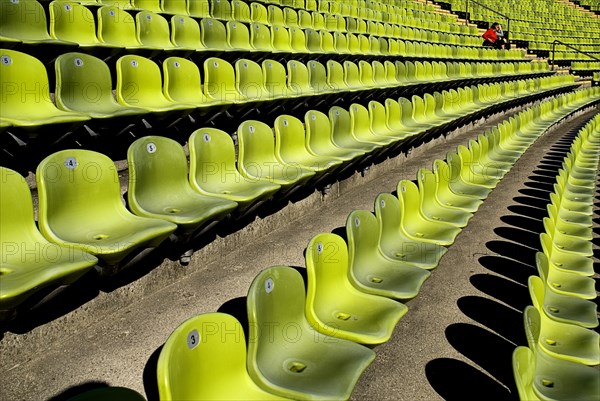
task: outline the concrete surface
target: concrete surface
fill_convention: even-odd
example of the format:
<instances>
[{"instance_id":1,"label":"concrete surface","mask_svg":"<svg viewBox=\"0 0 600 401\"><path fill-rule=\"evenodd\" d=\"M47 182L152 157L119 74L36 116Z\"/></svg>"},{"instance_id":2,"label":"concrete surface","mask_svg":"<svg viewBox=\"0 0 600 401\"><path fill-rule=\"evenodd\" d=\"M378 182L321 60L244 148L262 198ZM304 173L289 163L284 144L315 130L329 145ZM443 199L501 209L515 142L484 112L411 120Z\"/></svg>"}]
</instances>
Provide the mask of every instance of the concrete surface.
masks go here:
<instances>
[{"instance_id":1,"label":"concrete surface","mask_svg":"<svg viewBox=\"0 0 600 401\"><path fill-rule=\"evenodd\" d=\"M222 309L243 314L243 300L251 281L260 270L273 265L304 266L303 250L314 235L344 226L347 215L354 209L371 209L377 193L394 191L399 179L414 179L418 167L430 167L433 161L516 111L510 110L503 116L496 116L417 149L406 158L400 157L374 167L363 178L358 174L334 186L330 194L323 196L318 192L224 238L218 238L195 253L191 264L187 268L167 259L147 266L148 272L125 283L111 283L96 294L77 293L79 304L57 317L40 312L29 325L25 322L5 334L0 343L0 400L64 398L83 389L103 384L130 387L154 400L155 352L181 322L197 314ZM529 269L531 246L509 259L501 253L518 250L526 235L510 238L510 234L497 229L507 226L505 217L515 214L506 208L513 204L540 160L568 128L591 116L591 112L553 130L537 141L492 193L457 239L416 298L407 303L410 311L399 323L390 342L375 348L377 358L364 374L353 393L354 400L514 399L509 353L523 342L521 312L529 295L521 279L526 276L515 268ZM503 271L503 260L513 276ZM513 245L505 245L508 236Z\"/></svg>"}]
</instances>

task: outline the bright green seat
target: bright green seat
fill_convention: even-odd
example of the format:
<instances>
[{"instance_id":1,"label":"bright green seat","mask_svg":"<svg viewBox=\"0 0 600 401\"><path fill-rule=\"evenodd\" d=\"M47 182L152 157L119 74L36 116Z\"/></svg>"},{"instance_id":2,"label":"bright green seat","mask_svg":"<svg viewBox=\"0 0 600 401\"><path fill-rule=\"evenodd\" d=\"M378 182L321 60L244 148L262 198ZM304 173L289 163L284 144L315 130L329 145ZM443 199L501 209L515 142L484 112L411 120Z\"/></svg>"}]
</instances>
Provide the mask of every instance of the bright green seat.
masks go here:
<instances>
[{"instance_id":1,"label":"bright green seat","mask_svg":"<svg viewBox=\"0 0 600 401\"><path fill-rule=\"evenodd\" d=\"M349 252L349 268L348 275L353 285L363 292L398 299L410 299L416 297L425 280L429 279L430 273L426 270L409 263L400 258L389 258L382 253L379 246L379 239L381 231L381 221L370 212L362 210L355 210L349 214L346 223L346 232ZM345 255L344 252L335 255Z\"/></svg>"},{"instance_id":2,"label":"bright green seat","mask_svg":"<svg viewBox=\"0 0 600 401\"><path fill-rule=\"evenodd\" d=\"M246 25L238 21L228 21L226 24L227 40L228 46L234 51L241 51L250 52L255 50L251 45L250 40L250 34L249 30Z\"/></svg>"},{"instance_id":3,"label":"bright green seat","mask_svg":"<svg viewBox=\"0 0 600 401\"><path fill-rule=\"evenodd\" d=\"M418 131L404 125L403 120L402 109L397 101L389 98L385 100L385 111L386 121L387 125L393 133L396 136L402 139L405 139L419 133Z\"/></svg>"},{"instance_id":4,"label":"bright green seat","mask_svg":"<svg viewBox=\"0 0 600 401\"><path fill-rule=\"evenodd\" d=\"M188 0L187 3L188 14L192 17L197 18L211 18L210 9L210 0Z\"/></svg>"},{"instance_id":5,"label":"bright green seat","mask_svg":"<svg viewBox=\"0 0 600 401\"><path fill-rule=\"evenodd\" d=\"M329 109L329 120L331 124L331 138L335 145L339 147L360 151L364 153L368 153L381 148L378 144L371 142L367 142L360 140L353 135L351 124L351 119L349 111L339 106L335 106Z\"/></svg>"},{"instance_id":6,"label":"bright green seat","mask_svg":"<svg viewBox=\"0 0 600 401\"><path fill-rule=\"evenodd\" d=\"M144 10L156 13L162 12L162 10L160 6L160 1L158 0L130 0L132 8L138 10Z\"/></svg>"},{"instance_id":7,"label":"bright green seat","mask_svg":"<svg viewBox=\"0 0 600 401\"><path fill-rule=\"evenodd\" d=\"M285 188L287 188L304 183L315 175L314 171L302 167L296 164L288 164L280 162L275 155L275 143L272 129L267 125L259 121L251 120L242 122L237 131L239 144L238 165L238 169L243 176L250 180L256 180L278 184Z\"/></svg>"},{"instance_id":8,"label":"bright green seat","mask_svg":"<svg viewBox=\"0 0 600 401\"><path fill-rule=\"evenodd\" d=\"M178 227L174 224L161 220L135 216L126 209L122 201L117 170L112 160L102 154L85 150L64 150L52 154L44 159L37 167L36 176L39 200L38 223L42 234L51 241L58 244L75 248L94 254L106 265L116 265L135 249L156 247Z\"/></svg>"},{"instance_id":9,"label":"bright green seat","mask_svg":"<svg viewBox=\"0 0 600 401\"><path fill-rule=\"evenodd\" d=\"M360 104L354 103L349 107L350 124L352 136L360 141L375 144L380 147L390 146L397 141L397 138L389 135L377 135L371 128L371 121L368 109L364 106Z\"/></svg>"},{"instance_id":10,"label":"bright green seat","mask_svg":"<svg viewBox=\"0 0 600 401\"><path fill-rule=\"evenodd\" d=\"M248 59L238 59L235 64L235 76L237 92L249 101L266 101L270 99L270 95L265 86L263 80L263 71L260 65L253 61Z\"/></svg>"},{"instance_id":11,"label":"bright green seat","mask_svg":"<svg viewBox=\"0 0 600 401\"><path fill-rule=\"evenodd\" d=\"M342 238L334 234L318 234L309 242L306 252L306 265L308 274L306 308L306 316L311 325L321 333L363 344L380 344L388 341L398 321L409 309L403 304L384 297L359 291L349 279L350 271L348 259L348 250L346 244Z\"/></svg>"},{"instance_id":12,"label":"bright green seat","mask_svg":"<svg viewBox=\"0 0 600 401\"><path fill-rule=\"evenodd\" d=\"M271 33L269 29L265 24L255 22L250 25L250 41L251 45L256 51L269 52L274 52L273 46L272 44ZM253 6L258 3L252 3Z\"/></svg>"},{"instance_id":13,"label":"bright green seat","mask_svg":"<svg viewBox=\"0 0 600 401\"><path fill-rule=\"evenodd\" d=\"M479 165L483 168L485 173L490 175L499 179L503 178L511 168L513 164L512 162L504 161L495 159L494 155L490 149L487 135L479 134L477 140L469 139L469 149L472 155L472 160L477 160Z\"/></svg>"},{"instance_id":14,"label":"bright green seat","mask_svg":"<svg viewBox=\"0 0 600 401\"><path fill-rule=\"evenodd\" d=\"M402 214L404 211L401 207L399 198L387 193L382 193L376 198L375 205L375 212L379 225L378 244L380 252L388 258L392 260L401 261L409 265L413 265L423 269L432 269L437 267L441 258L448 250L443 246L432 243L424 242L419 239L415 239L407 235L401 226Z\"/></svg>"},{"instance_id":15,"label":"bright green seat","mask_svg":"<svg viewBox=\"0 0 600 401\"><path fill-rule=\"evenodd\" d=\"M335 144L331 136L332 132L330 120L324 113L314 110L310 110L305 114L306 144L306 148L310 153L315 155L341 159L348 162L361 156L366 152L347 148L341 147Z\"/></svg>"},{"instance_id":16,"label":"bright green seat","mask_svg":"<svg viewBox=\"0 0 600 401\"><path fill-rule=\"evenodd\" d=\"M124 106L116 102L112 94L112 80L108 65L103 61L93 56L82 53L66 53L59 56L55 62L56 83L55 100L58 108L62 110L83 113L93 118L108 118L132 116L147 113L144 109Z\"/></svg>"},{"instance_id":17,"label":"bright green seat","mask_svg":"<svg viewBox=\"0 0 600 401\"><path fill-rule=\"evenodd\" d=\"M275 154L278 160L284 164L295 165L319 172L330 170L334 170L336 166L342 165L343 160L333 157L312 155L305 147L306 137L303 123L298 119L289 115L281 115L274 121L275 141Z\"/></svg>"},{"instance_id":18,"label":"bright green seat","mask_svg":"<svg viewBox=\"0 0 600 401\"><path fill-rule=\"evenodd\" d=\"M232 20L232 9L231 4L229 0L210 0L211 12L211 16L214 18L224 20Z\"/></svg>"},{"instance_id":19,"label":"bright green seat","mask_svg":"<svg viewBox=\"0 0 600 401\"><path fill-rule=\"evenodd\" d=\"M589 277L579 274L557 269L554 265L550 265L546 253L537 252L536 255L536 264L539 276L546 282L551 290L559 294L573 296L585 299L596 299L595 280ZM547 235L543 232L540 236L542 244L548 240L543 237Z\"/></svg>"},{"instance_id":20,"label":"bright green seat","mask_svg":"<svg viewBox=\"0 0 600 401\"><path fill-rule=\"evenodd\" d=\"M297 400L344 400L349 398L358 379L375 357L375 353L366 347L347 340L333 338L319 333L312 328L305 315L305 284L299 272L289 267L280 266L269 268L258 274L252 283L248 292L247 305L249 328L249 340L247 369L252 379L262 388L272 393Z\"/></svg>"},{"instance_id":21,"label":"bright green seat","mask_svg":"<svg viewBox=\"0 0 600 401\"><path fill-rule=\"evenodd\" d=\"M461 176L468 183L492 189L496 187L497 184L502 177L496 174L496 170L487 168L487 166L480 164L478 160L474 159L471 151L463 145L459 145L457 148L457 153L460 159L461 171Z\"/></svg>"},{"instance_id":22,"label":"bright green seat","mask_svg":"<svg viewBox=\"0 0 600 401\"><path fill-rule=\"evenodd\" d=\"M589 257L593 256L593 250L591 241L569 235L558 230L553 220L547 217L543 217L543 224L546 232L552 239L554 244L558 251L565 254L565 256L573 256L575 257L580 256Z\"/></svg>"},{"instance_id":23,"label":"bright green seat","mask_svg":"<svg viewBox=\"0 0 600 401\"><path fill-rule=\"evenodd\" d=\"M135 49L143 47L137 38L136 33L136 27L134 18L125 10L117 6L104 6L97 9L97 35L100 42L114 46L129 49Z\"/></svg>"},{"instance_id":24,"label":"bright green seat","mask_svg":"<svg viewBox=\"0 0 600 401\"><path fill-rule=\"evenodd\" d=\"M144 46L148 48L167 50L177 49L170 39L170 32L169 23L162 15L146 10L137 13L135 17L136 23L136 36L139 42Z\"/></svg>"},{"instance_id":25,"label":"bright green seat","mask_svg":"<svg viewBox=\"0 0 600 401\"><path fill-rule=\"evenodd\" d=\"M287 72L285 67L283 64L271 59L264 59L261 64L263 72L264 84L270 96L270 99L291 98L295 95L288 90L287 83Z\"/></svg>"},{"instance_id":26,"label":"bright green seat","mask_svg":"<svg viewBox=\"0 0 600 401\"><path fill-rule=\"evenodd\" d=\"M454 241L457 235L461 232L460 228L448 223L437 220L428 220L421 211L419 190L416 184L407 180L401 180L398 184L397 190L400 203L401 211L400 225L406 235L418 241L433 243L439 245L451 245Z\"/></svg>"},{"instance_id":27,"label":"bright green seat","mask_svg":"<svg viewBox=\"0 0 600 401\"><path fill-rule=\"evenodd\" d=\"M51 286L59 286L72 283L91 269L97 262L97 258L88 253L73 248L50 243L39 233L34 220L34 212L31 194L27 183L21 175L14 171L0 166L0 218L2 222L0 226L0 236L2 240L2 258L0 262L0 315L10 314L24 301L38 291Z\"/></svg>"},{"instance_id":28,"label":"bright green seat","mask_svg":"<svg viewBox=\"0 0 600 401\"><path fill-rule=\"evenodd\" d=\"M538 346L544 352L556 358L592 366L600 364L600 334L592 330L576 325L556 321L548 317L544 312L540 313L534 306L527 306L523 313L525 330L530 348Z\"/></svg>"},{"instance_id":29,"label":"bright green seat","mask_svg":"<svg viewBox=\"0 0 600 401\"><path fill-rule=\"evenodd\" d=\"M280 400L281 398L263 390L251 379L246 369L246 342L243 328L237 319L230 315L219 312L202 314L191 318L180 324L168 338L161 350L157 365L157 381L160 400L168 401L225 400Z\"/></svg>"},{"instance_id":30,"label":"bright green seat","mask_svg":"<svg viewBox=\"0 0 600 401\"><path fill-rule=\"evenodd\" d=\"M220 20L209 18L203 18L200 22L201 41L207 49L215 51L229 51L231 49L227 40L227 33L226 26Z\"/></svg>"},{"instance_id":31,"label":"bright green seat","mask_svg":"<svg viewBox=\"0 0 600 401\"><path fill-rule=\"evenodd\" d=\"M188 2L195 2L196 0L187 1L175 0L160 0L160 7L163 13L167 14L171 14L180 16L184 16L188 15Z\"/></svg>"},{"instance_id":32,"label":"bright green seat","mask_svg":"<svg viewBox=\"0 0 600 401\"><path fill-rule=\"evenodd\" d=\"M312 96L316 94L313 89L309 80L309 71L306 64L295 60L292 60L287 63L288 78L287 83L288 92L293 96L301 97L302 96Z\"/></svg>"},{"instance_id":33,"label":"bright green seat","mask_svg":"<svg viewBox=\"0 0 600 401\"><path fill-rule=\"evenodd\" d=\"M142 108L152 112L166 112L189 109L194 109L196 106L192 104L182 104L171 101L164 96L163 91L163 83L161 73L157 64L151 60L140 56L132 55L126 55L118 59L116 63L117 78L116 93L117 102L125 106Z\"/></svg>"},{"instance_id":34,"label":"bright green seat","mask_svg":"<svg viewBox=\"0 0 600 401\"><path fill-rule=\"evenodd\" d=\"M485 199L491 191L491 188L473 183L471 179L470 173L463 168L463 164L459 155L455 152L448 152L446 158L449 169L449 185L452 192L465 197L471 197L477 199Z\"/></svg>"},{"instance_id":35,"label":"bright green seat","mask_svg":"<svg viewBox=\"0 0 600 401\"><path fill-rule=\"evenodd\" d=\"M154 136L147 136L138 139L130 145L127 155L129 169L128 206L138 216L149 217L163 219L178 225L182 234L189 234L195 232L209 223L219 220L231 212L237 207L237 203L229 200L206 196L194 191L188 181L188 169L186 156L182 147L175 141L166 137Z\"/></svg>"},{"instance_id":36,"label":"bright green seat","mask_svg":"<svg viewBox=\"0 0 600 401\"><path fill-rule=\"evenodd\" d=\"M556 227L560 232L583 239L591 241L593 237L592 227L574 222L564 220L564 214L559 213L559 207L553 203L549 203L546 207L548 214L549 218L552 219Z\"/></svg>"},{"instance_id":37,"label":"bright green seat","mask_svg":"<svg viewBox=\"0 0 600 401\"><path fill-rule=\"evenodd\" d=\"M591 203L592 201L592 194L578 194L570 193L561 186L561 178L557 178L558 185L555 186L556 192L550 194L551 205L553 205L556 209L556 216L562 221L572 224L587 228L591 228L593 223L592 216L587 214L569 210L563 207L562 206L563 198L565 200L571 197L572 201L577 202L582 201L580 202Z\"/></svg>"},{"instance_id":38,"label":"bright green seat","mask_svg":"<svg viewBox=\"0 0 600 401\"><path fill-rule=\"evenodd\" d=\"M584 187L576 185L570 180L568 176L563 169L559 169L559 172L556 178L557 183L561 188L563 195L572 200L583 200L588 199L589 196L593 195L593 188L588 187Z\"/></svg>"},{"instance_id":39,"label":"bright green seat","mask_svg":"<svg viewBox=\"0 0 600 401\"><path fill-rule=\"evenodd\" d=\"M187 59L179 57L169 57L163 61L162 65L164 81L163 84L163 93L166 99L177 104L189 104L198 107L204 107L212 105L214 101L207 98L203 91L200 71L197 65L191 61Z\"/></svg>"},{"instance_id":40,"label":"bright green seat","mask_svg":"<svg viewBox=\"0 0 600 401\"><path fill-rule=\"evenodd\" d=\"M377 136L390 137L397 141L401 141L410 136L410 133L402 129L398 130L396 126L392 128L388 123L388 119L386 106L376 101L370 101L368 105L369 119L370 130ZM386 99L386 101L392 99Z\"/></svg>"},{"instance_id":41,"label":"bright green seat","mask_svg":"<svg viewBox=\"0 0 600 401\"><path fill-rule=\"evenodd\" d=\"M563 186L554 184L555 192L552 197L552 201L556 206L560 205L560 209L570 215L581 214L589 216L593 216L593 202L587 200L590 198L587 196L578 196L566 191Z\"/></svg>"},{"instance_id":42,"label":"bright green seat","mask_svg":"<svg viewBox=\"0 0 600 401\"><path fill-rule=\"evenodd\" d=\"M540 400L549 401L571 400L576 401L588 401L600 398L600 386L598 373L597 369L580 364L555 358L536 348L534 353L530 348L521 346L516 348L513 354L513 370L520 399L530 401Z\"/></svg>"},{"instance_id":43,"label":"bright green seat","mask_svg":"<svg viewBox=\"0 0 600 401\"><path fill-rule=\"evenodd\" d=\"M228 61L215 57L209 57L204 62L204 94L210 101L221 104L236 103L242 103L248 100L236 90L236 81L234 68Z\"/></svg>"},{"instance_id":44,"label":"bright green seat","mask_svg":"<svg viewBox=\"0 0 600 401\"><path fill-rule=\"evenodd\" d=\"M25 44L54 45L52 44L65 45L75 45L75 43L51 38L47 29L47 17L43 7L37 0L0 0L0 40L4 42L21 42Z\"/></svg>"},{"instance_id":45,"label":"bright green seat","mask_svg":"<svg viewBox=\"0 0 600 401\"><path fill-rule=\"evenodd\" d=\"M2 119L16 126L30 127L51 124L72 123L85 121L91 119L86 114L60 110L55 106L50 97L48 77L45 66L39 60L27 54L11 50L0 49L0 108L2 115Z\"/></svg>"},{"instance_id":46,"label":"bright green seat","mask_svg":"<svg viewBox=\"0 0 600 401\"><path fill-rule=\"evenodd\" d=\"M190 167L189 182L196 191L202 194L228 199L237 202L240 210L245 210L256 202L267 198L279 190L280 185L243 177L236 168L235 151L233 140L230 135L223 131L212 128L202 128L193 132L188 141L190 156Z\"/></svg>"},{"instance_id":47,"label":"bright green seat","mask_svg":"<svg viewBox=\"0 0 600 401\"><path fill-rule=\"evenodd\" d=\"M243 23L248 23L252 22L251 17L251 13L249 5L243 1L238 0L234 0L231 2L232 14L232 19L236 21L245 22Z\"/></svg>"},{"instance_id":48,"label":"bright green seat","mask_svg":"<svg viewBox=\"0 0 600 401\"><path fill-rule=\"evenodd\" d=\"M90 390L68 399L67 401L87 401L108 400L131 401L147 401L142 395L131 389L123 387L101 387L101 388Z\"/></svg>"},{"instance_id":49,"label":"bright green seat","mask_svg":"<svg viewBox=\"0 0 600 401\"><path fill-rule=\"evenodd\" d=\"M528 280L528 286L533 305L540 313L544 313L550 318L556 321L564 323L573 324L588 328L596 328L599 324L597 313L597 306L594 302L576 297L556 293L546 287L549 285L543 281L540 277L531 275Z\"/></svg>"},{"instance_id":50,"label":"bright green seat","mask_svg":"<svg viewBox=\"0 0 600 401\"><path fill-rule=\"evenodd\" d=\"M419 191L420 209L423 214L428 220L444 222L459 227L465 227L469 221L474 215L470 212L447 206L443 203L438 196L438 187L434 173L430 170L422 168L417 172L417 180Z\"/></svg>"}]
</instances>

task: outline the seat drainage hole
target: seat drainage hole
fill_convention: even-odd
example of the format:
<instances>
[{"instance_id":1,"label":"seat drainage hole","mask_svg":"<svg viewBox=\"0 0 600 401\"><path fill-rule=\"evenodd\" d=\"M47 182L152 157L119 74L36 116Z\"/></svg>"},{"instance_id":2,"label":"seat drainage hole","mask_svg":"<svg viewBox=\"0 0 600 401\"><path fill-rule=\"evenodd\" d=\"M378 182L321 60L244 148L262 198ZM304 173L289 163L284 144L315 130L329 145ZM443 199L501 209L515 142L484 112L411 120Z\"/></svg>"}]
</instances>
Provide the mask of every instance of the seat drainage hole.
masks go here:
<instances>
[{"instance_id":1,"label":"seat drainage hole","mask_svg":"<svg viewBox=\"0 0 600 401\"><path fill-rule=\"evenodd\" d=\"M98 241L107 239L110 236L106 234L98 234L94 236L93 239Z\"/></svg>"},{"instance_id":2,"label":"seat drainage hole","mask_svg":"<svg viewBox=\"0 0 600 401\"><path fill-rule=\"evenodd\" d=\"M181 212L181 209L175 208L167 208L166 211L170 214L176 214Z\"/></svg>"},{"instance_id":3,"label":"seat drainage hole","mask_svg":"<svg viewBox=\"0 0 600 401\"><path fill-rule=\"evenodd\" d=\"M295 373L301 373L305 370L307 366L304 364L300 362L293 362L288 365L288 370Z\"/></svg>"}]
</instances>

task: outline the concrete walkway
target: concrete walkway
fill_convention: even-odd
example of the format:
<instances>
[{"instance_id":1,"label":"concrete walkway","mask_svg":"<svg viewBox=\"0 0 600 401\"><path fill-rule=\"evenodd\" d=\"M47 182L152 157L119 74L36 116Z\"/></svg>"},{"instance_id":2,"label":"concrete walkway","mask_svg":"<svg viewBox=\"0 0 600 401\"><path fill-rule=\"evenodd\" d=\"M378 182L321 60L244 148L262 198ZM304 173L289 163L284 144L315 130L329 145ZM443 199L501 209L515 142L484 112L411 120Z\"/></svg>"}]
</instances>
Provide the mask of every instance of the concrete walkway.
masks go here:
<instances>
[{"instance_id":1,"label":"concrete walkway","mask_svg":"<svg viewBox=\"0 0 600 401\"><path fill-rule=\"evenodd\" d=\"M394 191L399 179L414 179L419 167L431 167L431 162L502 120L498 117L421 147L404 160L391 160L373 168L364 179L357 175L333 187L333 192L323 198L318 192L269 218L254 223L227 239L218 239L195 254L187 269L169 260L137 280L97 294L92 302L37 327L23 327L23 334L6 333L0 345L0 400L65 398L86 389L105 384L132 388L152 399L156 397L155 380L156 352L176 326L191 316L220 309L237 314L244 314L245 295L252 280L260 270L273 265L304 266L303 251L313 235L343 227L348 214L355 209L372 209L377 193ZM525 188L523 184L537 167L541 159L570 127L592 116L588 113L553 130L537 141L492 193L457 239L416 298L407 303L410 312L400 321L390 342L375 348L378 357L362 377L353 394L355 400L513 399L510 355L515 347L525 343L520 312L527 303L527 290L522 281L531 273L531 248L502 228L510 228L506 221L520 216L507 209ZM514 252L525 247L509 260L502 252ZM533 224L525 237L535 235ZM265 234L252 236L252 230ZM231 245L237 237L240 246Z\"/></svg>"}]
</instances>

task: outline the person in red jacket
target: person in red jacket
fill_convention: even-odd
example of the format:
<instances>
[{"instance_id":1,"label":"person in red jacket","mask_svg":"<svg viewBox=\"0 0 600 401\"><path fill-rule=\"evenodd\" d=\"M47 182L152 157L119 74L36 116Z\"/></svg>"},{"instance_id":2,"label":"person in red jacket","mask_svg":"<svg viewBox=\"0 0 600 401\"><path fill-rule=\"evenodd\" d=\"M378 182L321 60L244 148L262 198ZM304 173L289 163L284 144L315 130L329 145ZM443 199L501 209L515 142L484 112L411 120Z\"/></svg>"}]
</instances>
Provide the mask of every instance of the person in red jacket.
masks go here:
<instances>
[{"instance_id":1,"label":"person in red jacket","mask_svg":"<svg viewBox=\"0 0 600 401\"><path fill-rule=\"evenodd\" d=\"M493 47L497 49L504 49L505 42L503 38L504 34L501 25L498 23L493 23L491 26L482 36L484 39L483 46Z\"/></svg>"}]
</instances>

